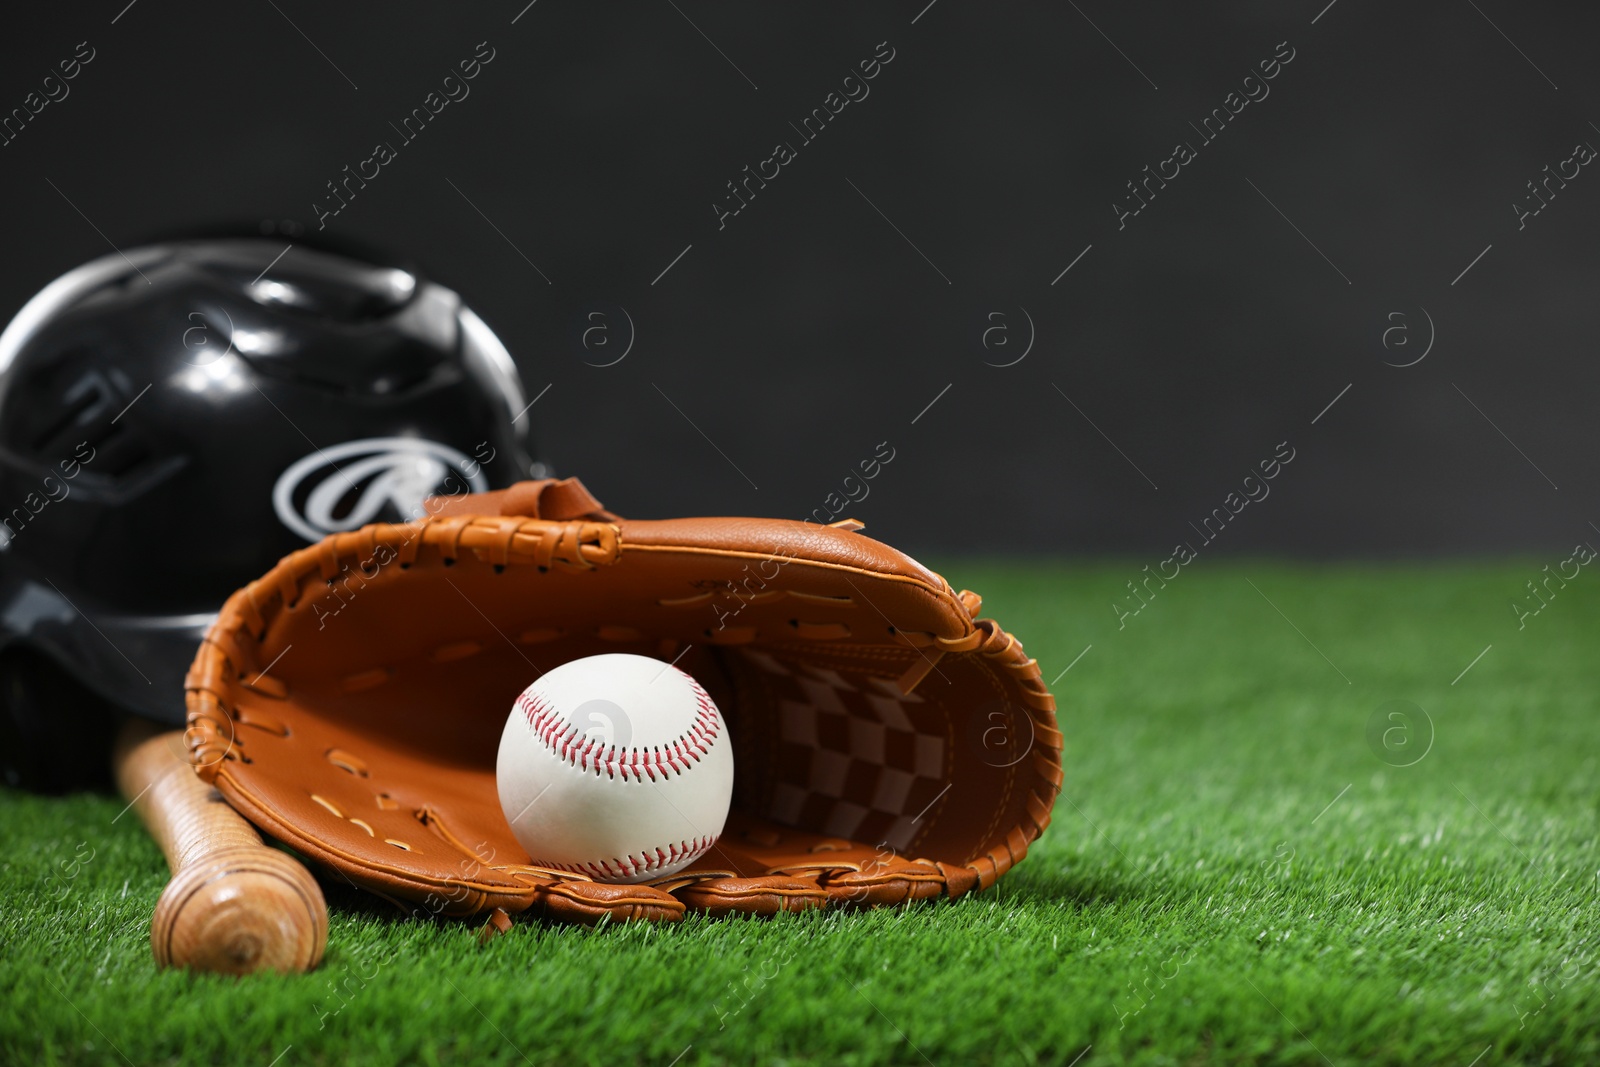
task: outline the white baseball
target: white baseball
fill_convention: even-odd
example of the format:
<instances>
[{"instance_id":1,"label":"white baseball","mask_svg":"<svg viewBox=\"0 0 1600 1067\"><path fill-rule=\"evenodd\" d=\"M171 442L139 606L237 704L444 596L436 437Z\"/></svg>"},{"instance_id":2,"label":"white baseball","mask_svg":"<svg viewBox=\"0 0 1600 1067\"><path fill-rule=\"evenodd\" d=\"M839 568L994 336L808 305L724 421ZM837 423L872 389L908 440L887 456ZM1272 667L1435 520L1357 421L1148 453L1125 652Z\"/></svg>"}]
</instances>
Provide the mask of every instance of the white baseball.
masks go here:
<instances>
[{"instance_id":1,"label":"white baseball","mask_svg":"<svg viewBox=\"0 0 1600 1067\"><path fill-rule=\"evenodd\" d=\"M533 865L584 874L598 881L625 883L653 881L684 869L716 844L730 808L733 779L733 758L725 721L698 681L669 663L633 654L603 654L571 661L544 674L516 699L497 751L497 785L503 812Z\"/></svg>"}]
</instances>

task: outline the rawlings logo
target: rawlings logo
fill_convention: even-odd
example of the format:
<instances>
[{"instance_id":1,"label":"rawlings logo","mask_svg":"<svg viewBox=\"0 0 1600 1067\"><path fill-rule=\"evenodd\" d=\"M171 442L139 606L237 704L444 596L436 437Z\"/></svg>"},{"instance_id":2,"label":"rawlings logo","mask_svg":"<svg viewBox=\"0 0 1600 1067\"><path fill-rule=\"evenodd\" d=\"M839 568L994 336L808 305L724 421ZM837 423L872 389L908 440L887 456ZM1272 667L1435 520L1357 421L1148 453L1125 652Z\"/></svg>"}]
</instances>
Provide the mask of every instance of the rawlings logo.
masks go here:
<instances>
[{"instance_id":1,"label":"rawlings logo","mask_svg":"<svg viewBox=\"0 0 1600 1067\"><path fill-rule=\"evenodd\" d=\"M476 447L474 460L449 445L417 438L389 437L350 441L322 449L292 464L280 475L273 489L273 504L278 517L290 529L309 541L316 541L330 533L354 529L377 520L403 521L421 516L423 501L430 496L488 491L489 484L480 464L493 460L496 451L485 442Z\"/></svg>"}]
</instances>

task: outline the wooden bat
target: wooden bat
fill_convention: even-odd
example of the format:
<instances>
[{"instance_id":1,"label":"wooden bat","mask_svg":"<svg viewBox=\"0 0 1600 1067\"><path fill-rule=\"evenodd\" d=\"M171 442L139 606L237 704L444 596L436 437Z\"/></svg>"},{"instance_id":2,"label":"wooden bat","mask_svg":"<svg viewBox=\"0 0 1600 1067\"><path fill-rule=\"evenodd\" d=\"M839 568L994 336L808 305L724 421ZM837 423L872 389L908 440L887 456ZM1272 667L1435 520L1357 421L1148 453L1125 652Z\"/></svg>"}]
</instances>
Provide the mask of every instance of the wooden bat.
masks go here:
<instances>
[{"instance_id":1,"label":"wooden bat","mask_svg":"<svg viewBox=\"0 0 1600 1067\"><path fill-rule=\"evenodd\" d=\"M168 861L173 877L156 905L151 927L151 946L158 965L240 975L259 971L301 972L315 968L322 958L327 934L326 904L319 886L304 866L285 853L265 845L256 830L195 774L186 757L182 731L163 732L144 720L130 720L118 739L113 758L115 778L122 793L137 810Z\"/></svg>"}]
</instances>

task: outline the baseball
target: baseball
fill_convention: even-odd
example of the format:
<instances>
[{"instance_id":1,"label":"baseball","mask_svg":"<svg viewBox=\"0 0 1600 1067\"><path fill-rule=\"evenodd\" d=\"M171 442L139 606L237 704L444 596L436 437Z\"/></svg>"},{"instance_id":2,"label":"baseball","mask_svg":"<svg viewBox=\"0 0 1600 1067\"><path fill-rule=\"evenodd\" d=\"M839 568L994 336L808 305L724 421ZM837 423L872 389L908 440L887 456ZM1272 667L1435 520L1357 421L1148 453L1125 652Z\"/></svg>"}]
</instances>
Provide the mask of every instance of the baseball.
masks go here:
<instances>
[{"instance_id":1,"label":"baseball","mask_svg":"<svg viewBox=\"0 0 1600 1067\"><path fill-rule=\"evenodd\" d=\"M497 785L502 808L516 838L536 866L583 874L599 881L621 883L651 882L685 869L715 845L729 811L733 781L733 757L723 716L700 684L687 673L663 661L632 654L602 654L571 661L544 674L516 699L502 735L497 759Z\"/></svg>"}]
</instances>

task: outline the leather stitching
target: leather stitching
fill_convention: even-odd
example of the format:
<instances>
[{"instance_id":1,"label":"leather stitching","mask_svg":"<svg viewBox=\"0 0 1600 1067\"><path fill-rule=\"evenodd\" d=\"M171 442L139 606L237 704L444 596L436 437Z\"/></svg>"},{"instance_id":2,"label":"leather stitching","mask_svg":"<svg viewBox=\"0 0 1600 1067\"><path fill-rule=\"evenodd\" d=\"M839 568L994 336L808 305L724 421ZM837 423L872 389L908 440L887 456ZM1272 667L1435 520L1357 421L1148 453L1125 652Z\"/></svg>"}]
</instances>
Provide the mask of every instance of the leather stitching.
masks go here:
<instances>
[{"instance_id":1,"label":"leather stitching","mask_svg":"<svg viewBox=\"0 0 1600 1067\"><path fill-rule=\"evenodd\" d=\"M695 719L683 733L666 744L646 749L608 745L596 738L580 736L577 726L539 697L525 692L517 697L516 706L522 710L531 728L546 748L568 765L586 772L605 773L612 778L654 781L683 773L706 756L719 735L718 717L710 697L695 679L679 671L692 684L697 705Z\"/></svg>"},{"instance_id":2,"label":"leather stitching","mask_svg":"<svg viewBox=\"0 0 1600 1067\"><path fill-rule=\"evenodd\" d=\"M532 865L573 873L585 874L595 878L629 877L662 869L675 863L697 859L716 844L720 835L711 835L665 845L640 854L602 860L568 863L534 860Z\"/></svg>"}]
</instances>

